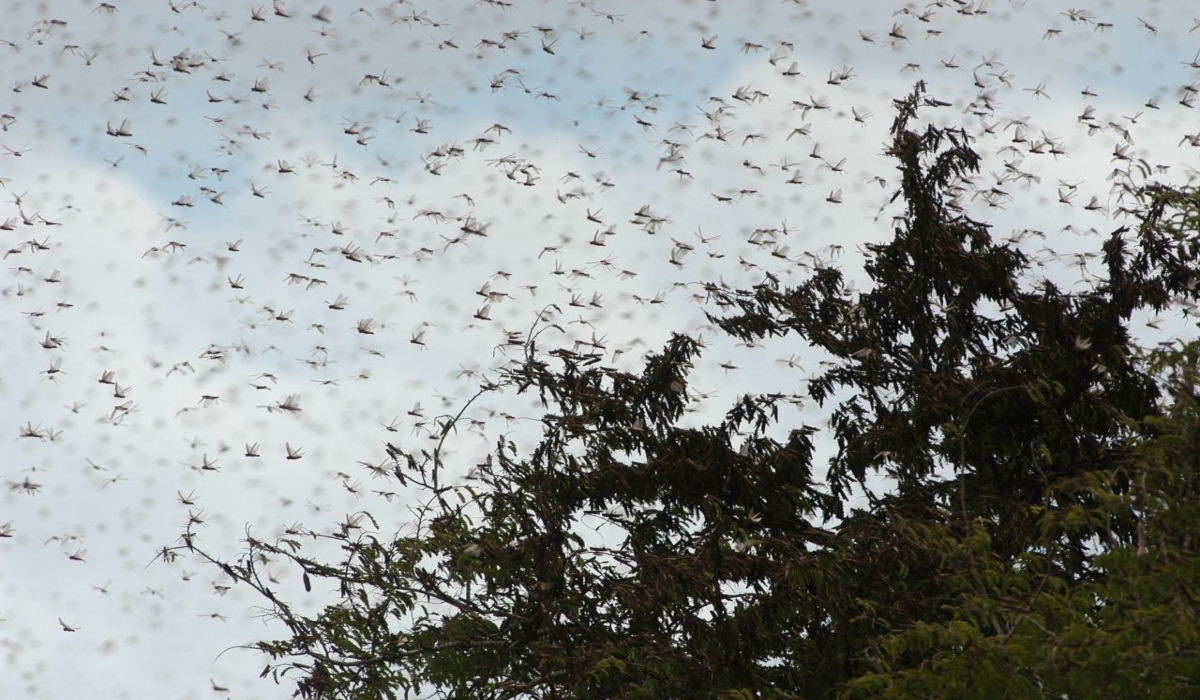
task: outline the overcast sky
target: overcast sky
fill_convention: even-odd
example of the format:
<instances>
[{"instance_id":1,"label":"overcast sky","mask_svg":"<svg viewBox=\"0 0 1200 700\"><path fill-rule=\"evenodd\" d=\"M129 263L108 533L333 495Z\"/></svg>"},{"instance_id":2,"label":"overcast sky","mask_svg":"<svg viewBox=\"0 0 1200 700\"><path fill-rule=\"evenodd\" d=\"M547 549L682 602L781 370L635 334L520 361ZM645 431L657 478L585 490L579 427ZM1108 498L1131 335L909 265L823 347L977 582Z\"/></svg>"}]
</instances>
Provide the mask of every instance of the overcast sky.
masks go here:
<instances>
[{"instance_id":1,"label":"overcast sky","mask_svg":"<svg viewBox=\"0 0 1200 700\"><path fill-rule=\"evenodd\" d=\"M514 354L502 344L555 304L548 343L604 352L605 362L628 370L675 331L711 340L691 386L697 422L719 416L742 392L799 391L821 359L795 338L744 348L704 327L703 281L752 286L768 272L796 283L816 264L843 264L862 286L860 243L887 239L893 225L894 165L883 155L893 104L920 80L947 106L926 116L976 134L986 167L961 204L1002 239L1033 228L1022 243L1064 287L1083 284L1072 254L1093 251L1120 224L1119 167L1136 181L1192 182L1197 174L1200 21L1188 2L1067 3L733 2L402 2L322 3L13 2L0 29L0 229L5 251L0 317L0 495L0 697L286 698L292 691L255 678L266 661L234 646L273 634L250 609L257 602L196 561L152 561L195 514L209 549L233 555L246 526L266 538L294 523L329 532L349 513L368 508L393 530L405 527L405 492L359 465L383 459L382 440L419 448L436 416L454 410ZM485 396L450 446L463 472L518 418L539 415L527 396ZM1145 339L1192 331L1180 319L1146 319ZM823 409L805 403L783 421L823 426ZM295 587L295 572L277 568L284 591ZM294 394L301 412L273 410Z\"/></svg>"}]
</instances>

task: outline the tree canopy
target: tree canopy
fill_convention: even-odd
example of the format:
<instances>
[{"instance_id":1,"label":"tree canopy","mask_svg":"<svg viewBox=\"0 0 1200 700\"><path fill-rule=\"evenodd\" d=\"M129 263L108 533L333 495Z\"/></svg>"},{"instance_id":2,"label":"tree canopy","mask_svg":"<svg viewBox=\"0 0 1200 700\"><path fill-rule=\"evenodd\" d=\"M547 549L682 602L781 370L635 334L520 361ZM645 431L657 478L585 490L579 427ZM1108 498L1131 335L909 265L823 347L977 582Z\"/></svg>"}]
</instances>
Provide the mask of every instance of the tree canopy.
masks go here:
<instances>
[{"instance_id":1,"label":"tree canopy","mask_svg":"<svg viewBox=\"0 0 1200 700\"><path fill-rule=\"evenodd\" d=\"M942 105L919 86L897 104L889 153L899 169L905 214L889 238L863 251L870 287L856 292L832 264L815 265L796 287L768 274L751 289L705 284L713 324L743 342L792 335L832 358L801 390L740 396L720 421L699 425L687 418L690 367L704 348L697 338L677 334L634 374L605 366L599 354L553 346L552 322L540 320L523 340L524 360L480 392L527 392L541 401L540 440L528 447L500 434L489 457L476 465L454 465L444 452L462 414L442 420L436 447L413 453L388 444L388 477L424 495L404 533L381 532L369 512L329 535L297 527L275 542L248 535L244 554L227 561L210 554L190 525L178 550L205 557L238 584L253 589L285 635L252 645L269 658L263 675L294 685L304 698L777 698L978 697L982 687L1008 697L1193 697L1200 682L1200 626L1192 583L1200 578L1194 531L1200 515L1196 341L1143 349L1131 334L1130 319L1140 311L1194 311L1200 292L1200 192L1148 183L1123 193L1130 223L1109 233L1100 251L1107 275L1070 290L1038 277L1029 253L958 209L953 197L982 167L967 130L936 126L925 115ZM284 558L299 571L308 597L330 596L311 614L261 574L261 561ZM829 429L781 420L782 406L809 399L829 410ZM837 449L828 466L814 464L816 440L832 440Z\"/></svg>"}]
</instances>

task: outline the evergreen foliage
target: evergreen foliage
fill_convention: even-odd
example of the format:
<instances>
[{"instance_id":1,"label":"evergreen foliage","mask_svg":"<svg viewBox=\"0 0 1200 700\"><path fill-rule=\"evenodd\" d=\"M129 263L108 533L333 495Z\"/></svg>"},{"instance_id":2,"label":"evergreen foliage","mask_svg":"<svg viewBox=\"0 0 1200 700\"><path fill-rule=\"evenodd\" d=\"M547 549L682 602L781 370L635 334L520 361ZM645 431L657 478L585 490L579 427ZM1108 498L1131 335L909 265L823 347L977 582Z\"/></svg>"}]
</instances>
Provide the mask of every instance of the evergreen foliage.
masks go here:
<instances>
[{"instance_id":1,"label":"evergreen foliage","mask_svg":"<svg viewBox=\"0 0 1200 700\"><path fill-rule=\"evenodd\" d=\"M778 425L789 394L742 396L720 422L697 427L684 420L690 367L703 348L695 339L677 334L635 374L604 367L596 355L546 347L537 331L527 337L524 362L487 391L534 393L544 406L542 441L528 453L503 437L466 484L448 485L442 447L456 428L446 419L437 448L413 455L388 445L393 477L426 494L411 532L391 537L348 525L331 536L301 530L273 543L249 537L247 552L235 561L215 561L189 531L182 548L197 552L258 593L288 635L255 645L271 659L263 673L295 684L304 698L392 698L435 694L449 698L637 698L1194 697L1200 690L1200 627L1194 582L1200 579L1196 534L1200 520L1197 342L1143 350L1130 337L1130 317L1194 305L1200 295L1200 198L1196 191L1149 186L1127 195L1137 223L1111 232L1101 251L1108 275L1081 292L1035 278L1029 255L950 205L950 194L982 166L966 131L921 124L919 112L940 106L918 87L898 104L890 151L900 169L906 214L889 241L868 247L864 266L872 285L857 294L836 267L822 266L793 288L770 276L751 290L707 285L716 325L741 341L793 335L834 359L806 390L831 413L829 437L812 427ZM290 559L302 571L306 589L337 590L336 601L315 615L302 615L259 575L261 556ZM814 440L833 438L838 449L826 473L813 470ZM306 555L306 542L320 538L338 544L342 559L329 563ZM868 508L849 507L855 494L867 494Z\"/></svg>"}]
</instances>

